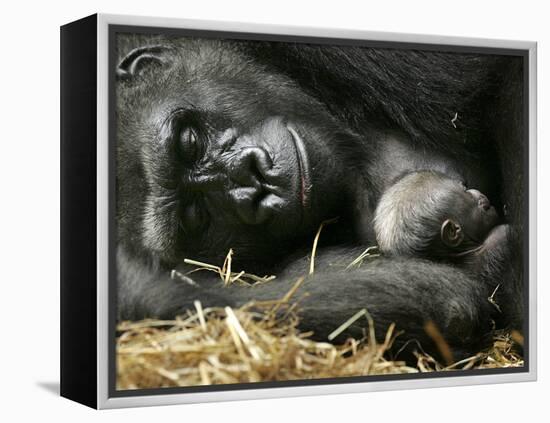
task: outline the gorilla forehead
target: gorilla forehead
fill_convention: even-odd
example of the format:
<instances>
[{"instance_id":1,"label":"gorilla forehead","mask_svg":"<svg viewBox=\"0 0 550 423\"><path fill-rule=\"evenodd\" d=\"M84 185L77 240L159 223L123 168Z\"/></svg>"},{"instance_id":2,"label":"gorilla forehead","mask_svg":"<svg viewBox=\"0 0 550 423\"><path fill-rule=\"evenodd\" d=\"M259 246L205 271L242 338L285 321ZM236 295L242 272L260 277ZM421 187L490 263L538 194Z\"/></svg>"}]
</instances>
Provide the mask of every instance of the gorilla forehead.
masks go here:
<instances>
[{"instance_id":1,"label":"gorilla forehead","mask_svg":"<svg viewBox=\"0 0 550 423\"><path fill-rule=\"evenodd\" d=\"M119 91L119 101L140 105L131 109L120 108L131 113L134 119L136 111L143 113L138 120L143 123L143 118L153 117L157 120L175 107L186 107L221 114L243 126L250 126L272 115L290 115L297 119L305 119L310 121L313 113L325 114L325 108L319 102L303 93L290 79L256 63L241 52L243 43L237 41L177 38L159 38L152 40L148 38L148 45L155 44L166 46L165 58L166 62L161 71L157 68L141 75L139 84L124 84L124 89ZM141 37L120 37L119 44L119 54L121 55L140 45Z\"/></svg>"}]
</instances>

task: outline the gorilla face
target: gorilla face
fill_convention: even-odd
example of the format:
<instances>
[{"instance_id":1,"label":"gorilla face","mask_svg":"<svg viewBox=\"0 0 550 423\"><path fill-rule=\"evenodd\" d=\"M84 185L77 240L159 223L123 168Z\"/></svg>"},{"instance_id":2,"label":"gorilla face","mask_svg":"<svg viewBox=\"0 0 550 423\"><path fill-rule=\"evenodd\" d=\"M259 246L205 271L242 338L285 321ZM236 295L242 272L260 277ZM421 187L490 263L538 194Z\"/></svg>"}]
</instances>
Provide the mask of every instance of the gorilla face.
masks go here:
<instances>
[{"instance_id":1,"label":"gorilla face","mask_svg":"<svg viewBox=\"0 0 550 423\"><path fill-rule=\"evenodd\" d=\"M499 222L499 217L495 208L484 194L475 189L461 189L455 188L456 192L454 199L454 204L452 208L454 216L460 221L464 232L474 241L479 243L483 241L489 233Z\"/></svg>"},{"instance_id":2,"label":"gorilla face","mask_svg":"<svg viewBox=\"0 0 550 423\"><path fill-rule=\"evenodd\" d=\"M119 157L129 157L128 163L118 163L118 216L120 241L134 243L134 248L150 251L166 262L176 264L184 259L190 250L193 258L219 261L231 247L242 260L266 257L276 260L290 245L315 230L320 222L346 207L350 190L342 181L346 147L354 135L341 129L321 105L305 95L284 77L270 73L249 61L237 51L234 44L218 42L171 41L159 46L141 47L128 53L119 66L117 96ZM119 51L125 47L122 40Z\"/></svg>"}]
</instances>

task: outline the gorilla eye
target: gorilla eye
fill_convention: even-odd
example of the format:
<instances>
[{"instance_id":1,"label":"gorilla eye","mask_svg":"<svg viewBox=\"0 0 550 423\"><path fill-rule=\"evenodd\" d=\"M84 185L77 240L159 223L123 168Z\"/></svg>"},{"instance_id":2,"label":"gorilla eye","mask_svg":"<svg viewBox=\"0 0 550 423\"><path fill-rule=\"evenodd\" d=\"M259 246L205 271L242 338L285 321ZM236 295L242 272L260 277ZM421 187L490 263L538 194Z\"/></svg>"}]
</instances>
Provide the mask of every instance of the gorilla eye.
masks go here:
<instances>
[{"instance_id":1,"label":"gorilla eye","mask_svg":"<svg viewBox=\"0 0 550 423\"><path fill-rule=\"evenodd\" d=\"M200 151L199 138L196 129L188 127L184 127L179 136L179 150L182 157L184 161L188 163L192 163L196 162L199 158Z\"/></svg>"}]
</instances>

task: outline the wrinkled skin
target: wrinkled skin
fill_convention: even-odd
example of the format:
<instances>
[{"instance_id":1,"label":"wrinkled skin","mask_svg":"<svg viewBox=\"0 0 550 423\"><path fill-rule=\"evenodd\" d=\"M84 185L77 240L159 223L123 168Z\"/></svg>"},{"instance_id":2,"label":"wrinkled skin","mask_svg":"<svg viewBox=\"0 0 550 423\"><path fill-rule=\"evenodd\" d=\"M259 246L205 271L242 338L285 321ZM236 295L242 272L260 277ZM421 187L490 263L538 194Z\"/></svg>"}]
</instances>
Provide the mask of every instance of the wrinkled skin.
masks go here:
<instances>
[{"instance_id":1,"label":"wrinkled skin","mask_svg":"<svg viewBox=\"0 0 550 423\"><path fill-rule=\"evenodd\" d=\"M431 99L418 94L418 104L395 109L390 105L409 100L407 84L401 94L392 91L402 83L403 60L381 50L338 49L229 42L120 35L118 46L120 62L117 72L117 132L118 318L169 317L187 310L197 298L206 306L237 306L253 299L279 299L307 269L304 257L321 222L337 216L339 222L325 227L318 252L316 273L308 278L302 289L310 294L302 304L302 327L321 339L361 308L368 308L381 336L393 321L404 333L396 345L421 344L426 351L435 347L422 328L426 320L435 321L458 358L475 350L488 340L493 320L501 320L503 325L520 325L521 309L518 282L522 266L515 262L506 289L501 290L504 316L496 316L486 297L502 279L500 269L481 281L451 266L413 259L382 259L342 275L341 269L374 242L372 216L381 193L404 172L430 168L467 181L485 192L491 192L512 211L512 218L520 217L521 199L507 194L505 178L500 176L500 166L518 159L507 156L491 130L491 112L482 120L463 118L468 127L458 135L437 122L428 112L467 106L463 102L483 101L484 106L499 105L498 90L506 84L505 66L492 57L405 53L407 60L433 69L431 86L470 93L464 96ZM230 248L235 250L234 268L279 275L275 281L255 287L222 287L216 277L195 272L197 287L169 279L171 268L185 269L184 257L220 264ZM365 71L360 76L345 71L345 60L358 64ZM360 335L366 322L357 322L342 335ZM473 87L456 86L455 73L472 77L463 79ZM407 120L424 107L426 122ZM515 127L503 141L520 144ZM518 243L519 219L510 237ZM517 125L516 115L504 121L500 125ZM383 72L372 63L386 63ZM407 74L412 90L415 77ZM422 83L430 82L422 72Z\"/></svg>"}]
</instances>

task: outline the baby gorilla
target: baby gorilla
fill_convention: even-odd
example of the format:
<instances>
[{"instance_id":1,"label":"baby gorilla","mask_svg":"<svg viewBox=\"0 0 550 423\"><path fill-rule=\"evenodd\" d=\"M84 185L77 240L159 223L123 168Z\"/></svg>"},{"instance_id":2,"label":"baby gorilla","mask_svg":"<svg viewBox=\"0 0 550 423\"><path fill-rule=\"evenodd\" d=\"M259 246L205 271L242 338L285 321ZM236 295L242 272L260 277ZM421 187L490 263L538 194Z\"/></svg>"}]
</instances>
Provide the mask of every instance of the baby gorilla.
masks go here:
<instances>
[{"instance_id":1,"label":"baby gorilla","mask_svg":"<svg viewBox=\"0 0 550 423\"><path fill-rule=\"evenodd\" d=\"M374 225L377 240L380 250L385 254L401 256L415 256L458 265L476 276L482 276L495 271L499 271L506 251L508 225L499 224L499 218L495 209L484 194L474 189L468 189L462 182L435 171L419 171L407 174L390 187L382 196L375 212Z\"/></svg>"}]
</instances>

